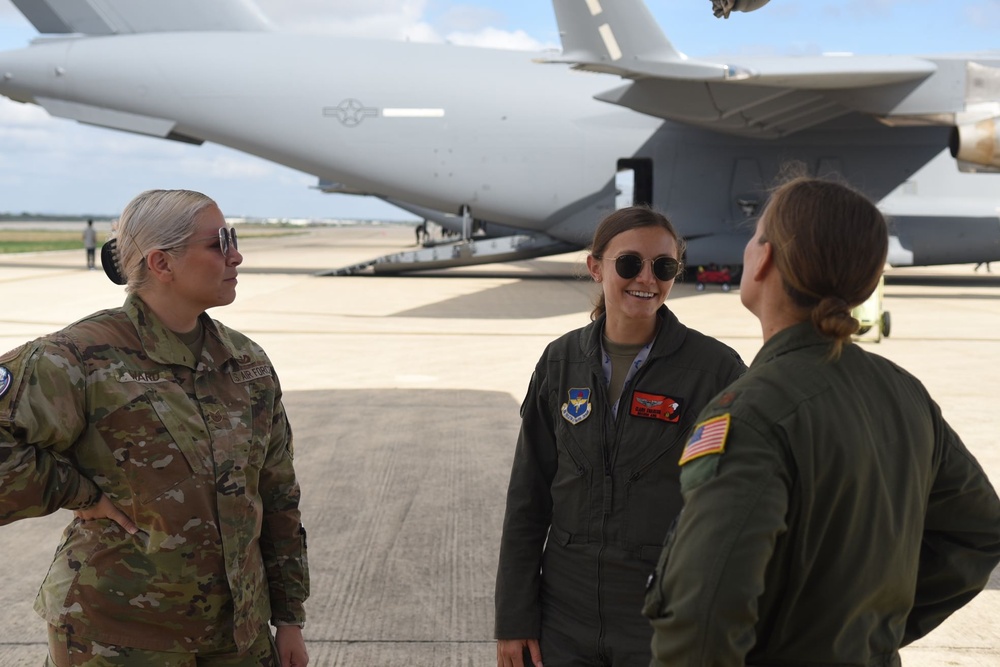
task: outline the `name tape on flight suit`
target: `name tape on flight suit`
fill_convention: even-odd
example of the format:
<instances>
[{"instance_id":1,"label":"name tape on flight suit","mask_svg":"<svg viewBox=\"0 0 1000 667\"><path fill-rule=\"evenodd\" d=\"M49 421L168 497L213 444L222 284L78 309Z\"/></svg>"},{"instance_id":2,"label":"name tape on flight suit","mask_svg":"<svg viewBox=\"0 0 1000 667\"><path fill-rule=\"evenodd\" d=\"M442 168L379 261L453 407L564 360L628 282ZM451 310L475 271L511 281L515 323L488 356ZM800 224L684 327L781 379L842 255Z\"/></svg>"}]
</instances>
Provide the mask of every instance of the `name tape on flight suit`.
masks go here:
<instances>
[{"instance_id":1,"label":"name tape on flight suit","mask_svg":"<svg viewBox=\"0 0 1000 667\"><path fill-rule=\"evenodd\" d=\"M633 394L630 412L631 416L661 420L670 423L677 423L680 419L680 410L681 404L680 399L676 399L663 395L658 395L635 391Z\"/></svg>"}]
</instances>

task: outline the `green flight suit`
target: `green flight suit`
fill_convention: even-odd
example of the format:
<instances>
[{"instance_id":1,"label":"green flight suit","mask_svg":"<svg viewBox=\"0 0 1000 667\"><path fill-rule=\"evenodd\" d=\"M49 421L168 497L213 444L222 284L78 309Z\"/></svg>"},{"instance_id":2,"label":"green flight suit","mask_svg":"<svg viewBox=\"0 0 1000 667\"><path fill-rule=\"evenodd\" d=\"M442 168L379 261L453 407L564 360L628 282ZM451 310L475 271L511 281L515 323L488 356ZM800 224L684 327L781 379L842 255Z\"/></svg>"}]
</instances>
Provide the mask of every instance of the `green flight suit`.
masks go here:
<instances>
[{"instance_id":1,"label":"green flight suit","mask_svg":"<svg viewBox=\"0 0 1000 667\"><path fill-rule=\"evenodd\" d=\"M654 567L668 529L681 506L677 457L699 410L746 369L736 352L718 341L685 327L666 307L659 308L660 328L646 359L622 391L616 419L608 403L601 340L605 317L552 341L538 361L522 410L522 423L511 472L496 581L495 630L497 639L539 638L545 665L644 665L648 662L651 631L641 612L646 580Z\"/></svg>"},{"instance_id":2,"label":"green flight suit","mask_svg":"<svg viewBox=\"0 0 1000 667\"><path fill-rule=\"evenodd\" d=\"M665 548L647 596L645 614L652 619L654 664L684 667L755 665L900 665L898 649L930 631L982 589L1000 558L1000 500L979 465L947 423L921 383L896 365L851 343L836 362L827 361L830 344L807 322L779 332L763 346L746 375L723 392L702 413L682 458L701 452L682 465L681 480L685 506Z\"/></svg>"}]
</instances>

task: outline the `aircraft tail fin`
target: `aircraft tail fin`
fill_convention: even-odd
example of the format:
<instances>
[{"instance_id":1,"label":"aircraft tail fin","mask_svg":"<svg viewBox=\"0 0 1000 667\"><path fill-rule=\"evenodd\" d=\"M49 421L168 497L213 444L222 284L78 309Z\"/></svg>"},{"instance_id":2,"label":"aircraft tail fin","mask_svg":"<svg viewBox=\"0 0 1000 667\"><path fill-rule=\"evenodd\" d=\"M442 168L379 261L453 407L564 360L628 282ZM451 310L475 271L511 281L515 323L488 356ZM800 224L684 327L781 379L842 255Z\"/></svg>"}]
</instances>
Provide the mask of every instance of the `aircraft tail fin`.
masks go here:
<instances>
[{"instance_id":1,"label":"aircraft tail fin","mask_svg":"<svg viewBox=\"0 0 1000 667\"><path fill-rule=\"evenodd\" d=\"M561 36L563 51L559 56L543 58L540 62L572 64L575 69L614 74L631 79L641 79L647 77L681 79L726 79L745 76L743 72L733 71L724 64L690 59L675 48L660 27L643 0L552 0Z\"/></svg>"},{"instance_id":2,"label":"aircraft tail fin","mask_svg":"<svg viewBox=\"0 0 1000 667\"><path fill-rule=\"evenodd\" d=\"M667 62L684 60L685 56L676 50L659 26L643 0L552 0L562 41L562 56L550 61L574 63L585 69L615 73L620 73L636 61L650 61Z\"/></svg>"},{"instance_id":3,"label":"aircraft tail fin","mask_svg":"<svg viewBox=\"0 0 1000 667\"><path fill-rule=\"evenodd\" d=\"M190 31L266 31L271 29L271 24L252 0L132 0L11 0L41 34L65 34L106 35L157 32Z\"/></svg>"}]
</instances>

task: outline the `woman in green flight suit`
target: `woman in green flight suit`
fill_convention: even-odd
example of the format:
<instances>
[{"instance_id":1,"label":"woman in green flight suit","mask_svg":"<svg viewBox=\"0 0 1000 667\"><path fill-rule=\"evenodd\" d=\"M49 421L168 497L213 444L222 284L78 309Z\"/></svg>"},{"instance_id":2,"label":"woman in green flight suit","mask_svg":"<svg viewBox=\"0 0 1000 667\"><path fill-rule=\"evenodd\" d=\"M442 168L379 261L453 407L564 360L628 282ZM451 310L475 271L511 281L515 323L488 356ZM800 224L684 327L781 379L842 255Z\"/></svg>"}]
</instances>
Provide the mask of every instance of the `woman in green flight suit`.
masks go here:
<instances>
[{"instance_id":1,"label":"woman in green flight suit","mask_svg":"<svg viewBox=\"0 0 1000 667\"><path fill-rule=\"evenodd\" d=\"M496 586L496 626L498 666L522 667L526 651L535 665L611 665L615 667L648 666L651 630L641 615L645 583L654 565L668 528L680 508L677 458L695 415L718 392L746 370L732 349L681 324L664 304L679 269L684 245L666 217L646 207L630 207L612 213L598 226L587 263L591 276L603 289L589 325L566 334L548 346L537 365L522 410L522 423L510 478Z\"/></svg>"},{"instance_id":2,"label":"woman in green flight suit","mask_svg":"<svg viewBox=\"0 0 1000 667\"><path fill-rule=\"evenodd\" d=\"M984 473L918 380L891 362L863 350L849 339L859 326L849 312L875 289L887 257L887 225L877 208L863 196L839 184L812 179L798 179L776 189L746 248L741 301L760 321L765 342L747 373L703 411L681 459L684 509L659 565L644 611L654 620L653 662L672 667L767 665L900 665L899 648L930 631L984 588L1000 557L1000 500Z\"/></svg>"}]
</instances>

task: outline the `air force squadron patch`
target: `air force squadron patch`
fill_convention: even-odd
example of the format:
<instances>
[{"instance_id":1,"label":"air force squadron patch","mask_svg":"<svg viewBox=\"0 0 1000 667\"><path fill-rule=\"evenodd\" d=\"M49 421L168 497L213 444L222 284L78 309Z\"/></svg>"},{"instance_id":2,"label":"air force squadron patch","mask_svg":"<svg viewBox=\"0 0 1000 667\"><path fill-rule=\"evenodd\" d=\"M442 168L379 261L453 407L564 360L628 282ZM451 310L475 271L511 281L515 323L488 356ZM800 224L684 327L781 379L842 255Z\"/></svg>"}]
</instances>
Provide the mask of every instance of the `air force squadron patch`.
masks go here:
<instances>
[{"instance_id":1,"label":"air force squadron patch","mask_svg":"<svg viewBox=\"0 0 1000 667\"><path fill-rule=\"evenodd\" d=\"M563 404L561 409L561 413L564 418L572 424L577 424L583 421L591 414L592 408L590 401L591 390L588 388L573 388L568 391L568 402Z\"/></svg>"},{"instance_id":2,"label":"air force squadron patch","mask_svg":"<svg viewBox=\"0 0 1000 667\"><path fill-rule=\"evenodd\" d=\"M0 397L4 396L9 389L12 383L12 376L9 370L4 366L0 366Z\"/></svg>"},{"instance_id":3,"label":"air force squadron patch","mask_svg":"<svg viewBox=\"0 0 1000 667\"><path fill-rule=\"evenodd\" d=\"M730 414L728 413L697 424L691 435L679 461L681 466L695 459L712 454L721 454L724 450L730 423Z\"/></svg>"}]
</instances>

